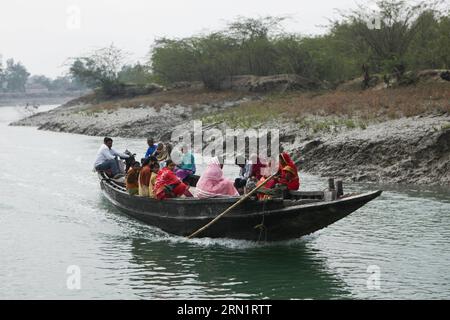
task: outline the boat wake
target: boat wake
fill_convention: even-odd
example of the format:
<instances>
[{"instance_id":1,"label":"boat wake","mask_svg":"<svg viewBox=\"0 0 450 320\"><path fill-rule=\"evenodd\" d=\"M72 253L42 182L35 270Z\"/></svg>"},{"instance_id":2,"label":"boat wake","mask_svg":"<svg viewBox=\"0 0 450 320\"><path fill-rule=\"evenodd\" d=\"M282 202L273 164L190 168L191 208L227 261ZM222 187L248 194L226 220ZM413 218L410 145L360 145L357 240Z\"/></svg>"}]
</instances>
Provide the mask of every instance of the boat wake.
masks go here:
<instances>
[{"instance_id":1,"label":"boat wake","mask_svg":"<svg viewBox=\"0 0 450 320\"><path fill-rule=\"evenodd\" d=\"M217 247L236 250L242 250L258 248L275 247L285 247L302 245L318 237L318 234L313 234L301 237L301 238L282 241L269 242L267 241L256 241L242 240L223 238L199 238L189 239L186 237L178 236L169 234L155 227L143 224L142 223L142 228L148 229L144 238L151 242L159 243L163 242L171 244L186 244L200 248ZM142 230L139 235L143 235Z\"/></svg>"}]
</instances>

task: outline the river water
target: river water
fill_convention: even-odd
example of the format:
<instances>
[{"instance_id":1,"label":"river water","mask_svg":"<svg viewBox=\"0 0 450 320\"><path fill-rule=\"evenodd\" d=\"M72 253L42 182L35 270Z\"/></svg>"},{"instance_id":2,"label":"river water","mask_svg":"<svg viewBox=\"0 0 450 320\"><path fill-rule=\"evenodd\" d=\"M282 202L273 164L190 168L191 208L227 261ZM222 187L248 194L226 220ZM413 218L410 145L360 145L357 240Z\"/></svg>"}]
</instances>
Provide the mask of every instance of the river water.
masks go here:
<instances>
[{"instance_id":1,"label":"river water","mask_svg":"<svg viewBox=\"0 0 450 320\"><path fill-rule=\"evenodd\" d=\"M15 107L1 107L0 112L0 226L0 299L201 299L232 298L242 299L450 299L450 190L443 188L420 188L416 186L386 186L359 184L344 184L346 191L384 189L383 195L343 220L312 235L291 241L271 244L221 239L201 239L189 240L168 234L121 214L102 197L96 175L92 171L92 164L102 138L40 131L34 128L7 126L10 122L26 115L26 109ZM115 139L115 147L119 150L129 149L142 154L145 150L145 140ZM324 189L326 180L302 173L302 189L307 190ZM228 168L227 173L232 176L236 168Z\"/></svg>"}]
</instances>

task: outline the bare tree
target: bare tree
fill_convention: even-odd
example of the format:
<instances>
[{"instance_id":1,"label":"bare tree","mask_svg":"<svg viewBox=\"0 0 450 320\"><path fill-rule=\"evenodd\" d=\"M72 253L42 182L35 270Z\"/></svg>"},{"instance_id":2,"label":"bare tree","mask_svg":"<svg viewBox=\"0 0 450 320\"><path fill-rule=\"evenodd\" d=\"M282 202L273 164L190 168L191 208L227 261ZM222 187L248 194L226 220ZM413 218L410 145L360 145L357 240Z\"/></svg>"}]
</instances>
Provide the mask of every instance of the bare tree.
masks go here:
<instances>
[{"instance_id":1,"label":"bare tree","mask_svg":"<svg viewBox=\"0 0 450 320\"><path fill-rule=\"evenodd\" d=\"M73 58L70 67L70 74L76 79L92 88L101 87L104 93L111 96L116 95L120 95L123 88L123 86L119 80L119 74L125 65L127 53L111 44L110 46L96 50L85 56Z\"/></svg>"}]
</instances>

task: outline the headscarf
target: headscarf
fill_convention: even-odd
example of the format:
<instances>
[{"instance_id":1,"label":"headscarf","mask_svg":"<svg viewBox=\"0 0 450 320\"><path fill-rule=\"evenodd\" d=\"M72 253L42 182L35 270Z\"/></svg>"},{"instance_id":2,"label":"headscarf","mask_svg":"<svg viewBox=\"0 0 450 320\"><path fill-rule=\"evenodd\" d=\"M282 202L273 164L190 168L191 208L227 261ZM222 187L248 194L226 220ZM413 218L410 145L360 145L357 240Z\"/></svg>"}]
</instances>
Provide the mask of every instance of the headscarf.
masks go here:
<instances>
[{"instance_id":1,"label":"headscarf","mask_svg":"<svg viewBox=\"0 0 450 320\"><path fill-rule=\"evenodd\" d=\"M284 167L280 160L279 167L279 169L281 173L280 182L284 184L288 187L289 190L298 190L298 189L300 185L300 181L298 173L298 170L295 164L290 157L286 152L284 152L280 155L285 162ZM287 172L291 173L294 177L289 181L288 182L286 178Z\"/></svg>"},{"instance_id":2,"label":"headscarf","mask_svg":"<svg viewBox=\"0 0 450 320\"><path fill-rule=\"evenodd\" d=\"M206 198L222 196L239 196L239 194L235 187L233 182L224 177L222 169L219 162L218 158L216 156L211 162L208 166L205 171L201 176L198 182L196 187L197 191L197 196L200 198Z\"/></svg>"},{"instance_id":3,"label":"headscarf","mask_svg":"<svg viewBox=\"0 0 450 320\"><path fill-rule=\"evenodd\" d=\"M162 162L168 160L170 157L167 147L164 145L162 150L160 151L156 150L157 154L156 157L158 162Z\"/></svg>"},{"instance_id":4,"label":"headscarf","mask_svg":"<svg viewBox=\"0 0 450 320\"><path fill-rule=\"evenodd\" d=\"M280 174L280 178L275 178L271 180L266 184L264 188L270 189L275 187L277 183L285 184L289 190L298 190L300 185L300 181L297 168L295 164L287 153L285 151L279 155L284 160L285 164L283 164L279 160L279 168L278 170ZM287 181L286 176L286 172L290 172L294 177L289 181Z\"/></svg>"},{"instance_id":5,"label":"headscarf","mask_svg":"<svg viewBox=\"0 0 450 320\"><path fill-rule=\"evenodd\" d=\"M282 171L286 165L292 168L296 173L295 175L298 175L298 170L295 164L288 154L285 152L284 152L280 154L280 157L284 160L285 164L284 166L281 162L280 160L279 167L279 171Z\"/></svg>"},{"instance_id":6,"label":"headscarf","mask_svg":"<svg viewBox=\"0 0 450 320\"><path fill-rule=\"evenodd\" d=\"M156 178L156 182L154 188L154 194L156 195L163 191L164 191L164 187L168 185L176 185L180 183L181 183L180 179L176 176L174 172L169 169L169 168L165 167L159 171Z\"/></svg>"}]
</instances>

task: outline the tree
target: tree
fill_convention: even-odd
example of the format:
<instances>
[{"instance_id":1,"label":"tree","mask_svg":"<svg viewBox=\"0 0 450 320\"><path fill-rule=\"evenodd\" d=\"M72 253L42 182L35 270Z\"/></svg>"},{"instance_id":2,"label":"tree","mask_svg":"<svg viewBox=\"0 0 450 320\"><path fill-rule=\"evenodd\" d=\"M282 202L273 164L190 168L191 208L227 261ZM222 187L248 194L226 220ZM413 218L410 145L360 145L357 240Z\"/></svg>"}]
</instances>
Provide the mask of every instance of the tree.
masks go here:
<instances>
[{"instance_id":1,"label":"tree","mask_svg":"<svg viewBox=\"0 0 450 320\"><path fill-rule=\"evenodd\" d=\"M49 86L49 90L54 91L67 91L86 90L86 86L81 83L77 80L70 76L60 76L55 79L51 81Z\"/></svg>"},{"instance_id":2,"label":"tree","mask_svg":"<svg viewBox=\"0 0 450 320\"><path fill-rule=\"evenodd\" d=\"M448 11L446 15L441 17L439 25L436 43L436 54L439 58L439 67L445 69L449 69L450 67L450 14Z\"/></svg>"},{"instance_id":3,"label":"tree","mask_svg":"<svg viewBox=\"0 0 450 320\"><path fill-rule=\"evenodd\" d=\"M347 14L342 14L343 21L335 22L335 28L344 25L348 27L350 37L347 39L349 44L355 44L369 49L367 62L377 71L391 72L405 70L405 57L417 33L426 26L428 19L421 19L426 12L435 12L434 8L438 5L438 1L427 2L423 1L416 4L412 4L404 0L378 0L373 3L379 9L375 10L368 10L366 6L359 5L357 9Z\"/></svg>"},{"instance_id":4,"label":"tree","mask_svg":"<svg viewBox=\"0 0 450 320\"><path fill-rule=\"evenodd\" d=\"M219 89L223 80L238 74L270 75L277 71L277 52L272 39L279 28L283 18L266 17L258 19L246 18L241 17L228 25L225 30L204 34L182 39L169 39L165 38L157 40L152 48L150 62L154 75L168 83L180 81L202 81L207 88L214 89Z\"/></svg>"},{"instance_id":5,"label":"tree","mask_svg":"<svg viewBox=\"0 0 450 320\"><path fill-rule=\"evenodd\" d=\"M0 92L4 91L6 88L6 71L4 69L3 64L2 55L0 55Z\"/></svg>"},{"instance_id":6,"label":"tree","mask_svg":"<svg viewBox=\"0 0 450 320\"><path fill-rule=\"evenodd\" d=\"M121 71L119 73L119 81L126 84L143 85L150 83L153 79L153 75L150 71L149 66L140 64L141 63L137 63L133 65L127 65L123 66Z\"/></svg>"},{"instance_id":7,"label":"tree","mask_svg":"<svg viewBox=\"0 0 450 320\"><path fill-rule=\"evenodd\" d=\"M438 15L437 12L426 11L417 19L421 21L422 27L418 31L414 37L406 57L408 65L417 70L429 68L438 69L446 69L450 67L450 16Z\"/></svg>"},{"instance_id":8,"label":"tree","mask_svg":"<svg viewBox=\"0 0 450 320\"><path fill-rule=\"evenodd\" d=\"M240 56L244 74L251 74L263 76L272 74L276 68L274 62L276 59L276 51L272 40L276 35L282 31L282 22L287 18L281 17L274 17L268 16L256 19L252 18L239 17L236 21L229 23L227 33L231 35L236 41L240 47Z\"/></svg>"},{"instance_id":9,"label":"tree","mask_svg":"<svg viewBox=\"0 0 450 320\"><path fill-rule=\"evenodd\" d=\"M205 87L214 90L219 90L223 81L227 78L235 75L238 68L239 62L238 49L235 40L224 34L219 32L204 36L191 39L196 71L200 77L201 81L205 84Z\"/></svg>"},{"instance_id":10,"label":"tree","mask_svg":"<svg viewBox=\"0 0 450 320\"><path fill-rule=\"evenodd\" d=\"M24 66L19 62L15 63L13 59L7 59L7 65L5 73L5 79L7 83L6 87L7 91L13 91L25 92L25 85L30 74Z\"/></svg>"},{"instance_id":11,"label":"tree","mask_svg":"<svg viewBox=\"0 0 450 320\"><path fill-rule=\"evenodd\" d=\"M39 84L45 87L49 90L53 89L52 88L52 79L49 78L43 75L34 75L30 77L27 82L31 84Z\"/></svg>"},{"instance_id":12,"label":"tree","mask_svg":"<svg viewBox=\"0 0 450 320\"><path fill-rule=\"evenodd\" d=\"M298 74L310 78L318 77L316 68L314 64L314 59L310 51L305 44L305 39L299 35L293 34L283 34L275 38L273 45L276 53L275 68L278 73Z\"/></svg>"},{"instance_id":13,"label":"tree","mask_svg":"<svg viewBox=\"0 0 450 320\"><path fill-rule=\"evenodd\" d=\"M87 56L74 58L69 71L72 77L90 88L95 88L100 87L103 93L108 96L115 96L123 93L123 87L124 87L119 78L119 74L125 65L125 59L126 53L112 44L108 47L96 50L88 55Z\"/></svg>"},{"instance_id":14,"label":"tree","mask_svg":"<svg viewBox=\"0 0 450 320\"><path fill-rule=\"evenodd\" d=\"M174 39L162 38L155 41L155 43L152 48L150 62L151 68L156 77L159 77L163 83L171 83L181 81L192 81L201 79L195 65L196 61L191 38L181 39Z\"/></svg>"}]
</instances>

